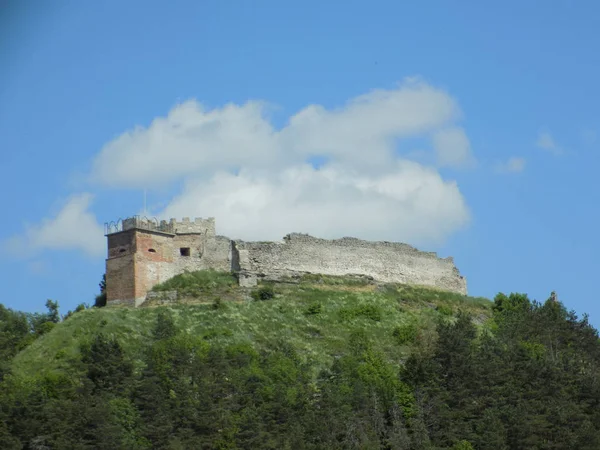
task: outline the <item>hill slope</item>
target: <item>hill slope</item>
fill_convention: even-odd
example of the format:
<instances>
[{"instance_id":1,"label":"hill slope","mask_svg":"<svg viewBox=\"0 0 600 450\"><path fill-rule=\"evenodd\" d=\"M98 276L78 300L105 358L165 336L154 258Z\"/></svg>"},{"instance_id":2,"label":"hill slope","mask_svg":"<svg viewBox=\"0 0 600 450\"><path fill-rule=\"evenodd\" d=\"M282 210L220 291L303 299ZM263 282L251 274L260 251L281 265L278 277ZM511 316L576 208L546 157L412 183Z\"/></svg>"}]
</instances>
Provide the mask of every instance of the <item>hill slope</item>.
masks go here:
<instances>
[{"instance_id":1,"label":"hill slope","mask_svg":"<svg viewBox=\"0 0 600 450\"><path fill-rule=\"evenodd\" d=\"M251 341L258 349L268 347L271 343L283 340L291 345L318 369L330 364L333 357L342 353L346 347L350 333L363 330L391 359L397 359L408 352L411 341L433 331L437 317L453 315L460 309L470 312L479 322L483 322L491 313L489 300L429 289L402 285L381 285L364 278L317 276L308 276L290 283L279 283L273 286L273 297L262 301L251 298L261 289L251 290L238 288L231 274L210 271L178 276L162 285L156 286L155 291L176 290L183 296L180 301L169 305L177 328L204 339L227 344ZM151 341L152 330L160 307L150 302L141 308L111 307L82 311L36 341L14 359L13 366L15 373L23 375L70 367L73 360L79 360L79 345L91 340L98 332L118 339L131 357L138 358ZM400 346L394 334L395 329L405 329L413 334Z\"/></svg>"},{"instance_id":2,"label":"hill slope","mask_svg":"<svg viewBox=\"0 0 600 450\"><path fill-rule=\"evenodd\" d=\"M207 271L178 276L155 289L156 297L141 308L110 307L80 311L48 331L14 356L0 387L0 448L149 449L228 449L239 448L282 449L595 449L600 448L600 346L597 330L552 299L540 304L521 294L499 295L492 301L410 286L377 284L365 278L309 276L251 290L238 288L230 274ZM177 304L158 305L176 294L180 297Z\"/></svg>"}]
</instances>

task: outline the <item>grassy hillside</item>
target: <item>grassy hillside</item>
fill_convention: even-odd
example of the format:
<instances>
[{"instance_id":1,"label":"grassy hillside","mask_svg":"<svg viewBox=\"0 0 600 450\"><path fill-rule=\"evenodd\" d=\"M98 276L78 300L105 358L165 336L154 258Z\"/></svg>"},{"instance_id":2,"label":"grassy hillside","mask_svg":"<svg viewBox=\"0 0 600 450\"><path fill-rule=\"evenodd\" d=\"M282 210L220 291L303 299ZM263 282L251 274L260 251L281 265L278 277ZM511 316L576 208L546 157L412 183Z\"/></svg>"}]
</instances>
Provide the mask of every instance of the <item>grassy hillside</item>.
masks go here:
<instances>
[{"instance_id":1,"label":"grassy hillside","mask_svg":"<svg viewBox=\"0 0 600 450\"><path fill-rule=\"evenodd\" d=\"M50 314L31 318L0 306L0 366L0 448L5 449L267 449L532 450L567 449L594 450L600 448L600 338L585 316L580 319L551 296L546 302L531 301L524 293L498 294L493 302L425 288L376 283L363 277L307 276L249 289L239 288L230 274L210 271L182 274L155 288L156 298L137 309L118 306L81 310L60 322L55 301L46 303ZM160 305L175 295L179 297L175 304Z\"/></svg>"},{"instance_id":2,"label":"grassy hillside","mask_svg":"<svg viewBox=\"0 0 600 450\"><path fill-rule=\"evenodd\" d=\"M99 332L119 340L130 357L138 361L149 342L158 311L165 308L171 309L177 328L206 340L224 343L248 342L260 349L281 341L291 344L315 371L327 366L345 350L350 335L357 331L364 331L392 361L404 357L412 345L425 344L429 335L434 332L436 318L453 315L460 309L470 312L478 323L483 323L490 314L491 301L441 291L403 285L377 284L367 279L351 277L310 276L284 283L262 286L251 290L239 288L230 274L213 271L203 271L178 276L156 287L155 291L177 290L182 298L180 302L168 306L155 306L150 303L141 308L111 307L89 309L76 314L39 339L15 357L12 368L15 374L23 376L57 370L76 371L80 357L80 345L89 341ZM260 300L261 292L266 294L267 299Z\"/></svg>"}]
</instances>

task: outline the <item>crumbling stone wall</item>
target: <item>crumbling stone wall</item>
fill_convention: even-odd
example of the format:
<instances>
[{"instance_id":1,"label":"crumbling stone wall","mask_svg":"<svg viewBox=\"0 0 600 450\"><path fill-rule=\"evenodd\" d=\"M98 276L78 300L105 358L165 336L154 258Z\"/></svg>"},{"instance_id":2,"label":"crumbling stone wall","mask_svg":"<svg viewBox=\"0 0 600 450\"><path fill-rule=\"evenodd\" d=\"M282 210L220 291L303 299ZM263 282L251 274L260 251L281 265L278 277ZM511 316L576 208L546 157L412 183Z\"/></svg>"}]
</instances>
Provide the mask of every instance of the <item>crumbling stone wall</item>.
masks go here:
<instances>
[{"instance_id":1,"label":"crumbling stone wall","mask_svg":"<svg viewBox=\"0 0 600 450\"><path fill-rule=\"evenodd\" d=\"M444 290L466 294L466 281L455 266L452 258L440 258L434 253L420 251L406 244L386 242L373 242L350 238L327 240L296 233L289 234L280 242L255 242L233 241L226 237L216 235L214 218L176 221L145 222L135 218L123 221L123 230L108 234L108 257L106 263L107 285L107 302L112 303L131 303L137 306L144 302L152 287L186 271L212 269L237 272L240 286L255 286L259 278L276 280L286 276L305 273L317 273L327 275L366 275L382 282L394 282L435 287Z\"/></svg>"},{"instance_id":2,"label":"crumbling stone wall","mask_svg":"<svg viewBox=\"0 0 600 450\"><path fill-rule=\"evenodd\" d=\"M331 240L320 239L304 234L294 233L286 236L282 242L251 242L235 241L232 247L232 259L237 265L236 269L240 272L240 285L254 285L257 278L275 279L301 273L318 273L328 275L342 275L357 274L370 276L379 281L386 282L394 282L434 287L449 291L467 294L466 279L461 276L451 257L441 259L434 253L420 251L406 244L387 242L373 242L350 238Z\"/></svg>"}]
</instances>

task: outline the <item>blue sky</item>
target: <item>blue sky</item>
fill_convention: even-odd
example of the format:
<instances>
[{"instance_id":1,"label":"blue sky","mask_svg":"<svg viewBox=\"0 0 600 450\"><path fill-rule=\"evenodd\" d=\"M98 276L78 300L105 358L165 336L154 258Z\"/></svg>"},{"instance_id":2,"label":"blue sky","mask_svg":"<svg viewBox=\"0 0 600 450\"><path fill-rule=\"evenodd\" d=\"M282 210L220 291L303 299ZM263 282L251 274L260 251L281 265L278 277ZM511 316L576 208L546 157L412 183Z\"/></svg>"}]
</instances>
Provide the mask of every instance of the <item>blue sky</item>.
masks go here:
<instances>
[{"instance_id":1,"label":"blue sky","mask_svg":"<svg viewBox=\"0 0 600 450\"><path fill-rule=\"evenodd\" d=\"M42 310L46 298L58 299L63 313L82 302L91 303L104 270L103 222L141 212L146 188L149 213L161 217L216 216L218 232L232 237L280 239L288 231L308 232L325 237L357 236L372 239L400 240L452 257L467 280L470 294L492 297L498 292L523 292L544 301L554 289L567 307L590 314L591 323L600 326L600 308L595 300L600 241L596 228L599 187L595 178L600 140L598 30L595 21L600 8L595 2L441 2L344 1L102 2L9 2L0 13L0 192L3 218L0 230L0 303L26 311ZM305 161L325 161L318 170Z\"/></svg>"}]
</instances>

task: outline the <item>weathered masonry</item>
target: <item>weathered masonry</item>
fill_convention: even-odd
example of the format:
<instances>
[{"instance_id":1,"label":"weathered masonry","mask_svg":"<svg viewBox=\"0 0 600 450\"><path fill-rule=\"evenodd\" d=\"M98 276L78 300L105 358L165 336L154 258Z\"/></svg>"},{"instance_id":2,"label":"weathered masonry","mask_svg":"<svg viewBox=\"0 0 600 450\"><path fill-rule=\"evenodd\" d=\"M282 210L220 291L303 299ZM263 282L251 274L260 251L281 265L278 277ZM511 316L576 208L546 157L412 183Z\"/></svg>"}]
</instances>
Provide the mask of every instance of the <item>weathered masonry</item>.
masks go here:
<instances>
[{"instance_id":1,"label":"weathered masonry","mask_svg":"<svg viewBox=\"0 0 600 450\"><path fill-rule=\"evenodd\" d=\"M368 275L381 282L393 282L434 287L444 290L466 294L466 281L455 266L452 258L438 258L435 253L420 251L406 244L386 242L373 242L350 238L331 240L319 239L305 234L291 233L279 242L246 242L216 235L214 218L177 221L173 219L160 222L136 216L104 226L108 242L108 257L106 261L106 279L107 299L110 304L125 303L137 306L145 301L147 293L153 286L187 270L191 271L211 268L235 273L241 286L254 286L259 279L273 280L305 273L317 273L327 275Z\"/></svg>"},{"instance_id":2,"label":"weathered masonry","mask_svg":"<svg viewBox=\"0 0 600 450\"><path fill-rule=\"evenodd\" d=\"M231 242L229 238L215 235L215 219L196 219L192 222L188 218L179 223L174 219L159 222L139 217L132 217L116 223L106 225L105 230L108 241L108 258L106 262L106 281L107 301L115 303L129 303L137 306L145 300L147 293L153 286L187 270L192 271L212 268L226 271L231 269L230 254Z\"/></svg>"}]
</instances>

